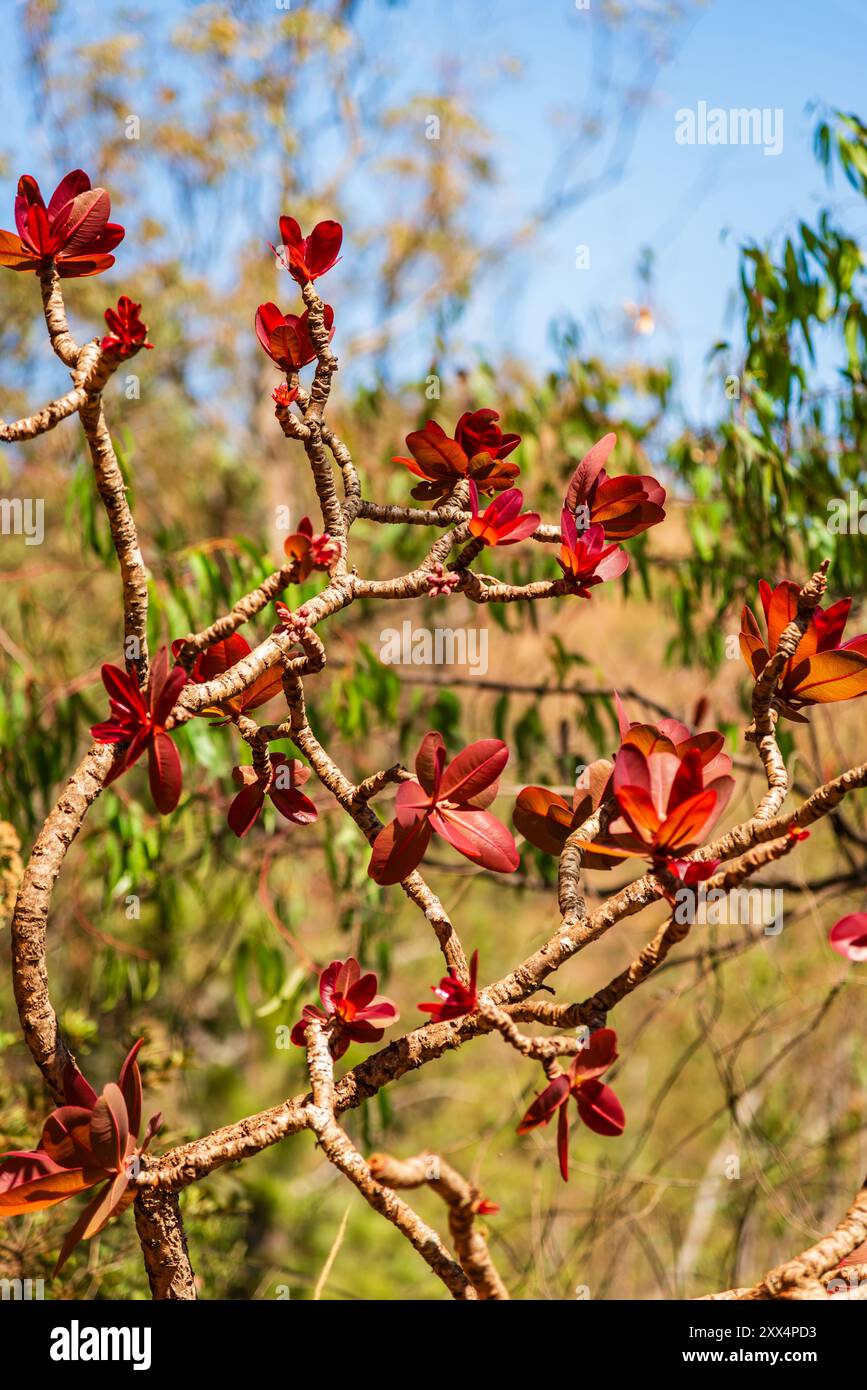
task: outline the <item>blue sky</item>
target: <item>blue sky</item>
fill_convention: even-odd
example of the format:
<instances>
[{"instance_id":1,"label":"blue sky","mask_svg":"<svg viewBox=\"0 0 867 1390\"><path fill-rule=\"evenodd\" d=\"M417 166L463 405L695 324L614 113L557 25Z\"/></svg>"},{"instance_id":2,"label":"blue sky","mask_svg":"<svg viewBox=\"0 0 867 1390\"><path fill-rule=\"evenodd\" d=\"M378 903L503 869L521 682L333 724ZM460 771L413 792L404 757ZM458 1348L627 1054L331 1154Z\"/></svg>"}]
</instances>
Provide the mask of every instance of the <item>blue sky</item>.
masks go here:
<instances>
[{"instance_id":1,"label":"blue sky","mask_svg":"<svg viewBox=\"0 0 867 1390\"><path fill-rule=\"evenodd\" d=\"M784 0L707 0L671 30L676 56L658 71L622 174L614 184L561 216L530 250L522 251L482 284L459 331L458 347L470 361L475 348L493 356L508 348L551 363L550 322L566 315L580 322L587 347L652 361L673 357L679 367L684 404L692 418L714 418L719 403L708 398L703 357L718 337L738 332L731 313L740 242L777 236L828 203L857 231L864 231L862 211L842 182L829 189L812 156L810 101L866 113L862 101L867 43L867 6L859 0L823 0L820 6ZM444 65L457 54L492 134L502 185L483 199L479 211L485 232L494 234L518 225L542 199L565 142L565 125L594 99L600 87L591 38L603 0L589 0L590 12L577 10L575 0L412 0L390 7L381 0L359 0L355 22L407 91L440 90ZM675 143L675 111L701 102L720 107L783 108L783 153L768 158L759 146L685 146ZM3 147L14 157L1 201L11 203L17 159L35 172L56 156L58 134L47 119L36 127L12 36L6 48L0 96ZM646 74L655 72L654 55L636 51L639 18L659 0L623 0L625 21L611 49L611 73L625 83L638 61ZM594 174L603 164L614 112L609 112L602 145L587 152L579 139L561 172ZM623 303L649 300L657 327L648 338L628 335ZM89 33L106 23L116 29L124 8L81 2L76 13ZM361 175L352 184L352 197L362 214L377 192ZM651 290L641 285L636 270L644 246L655 253ZM498 60L508 54L520 60L519 74L505 78ZM574 263L577 245L589 247L590 268L578 271ZM179 20L185 8L173 3L166 11ZM412 362L411 335L402 347Z\"/></svg>"},{"instance_id":2,"label":"blue sky","mask_svg":"<svg viewBox=\"0 0 867 1390\"><path fill-rule=\"evenodd\" d=\"M863 212L839 178L830 190L811 153L814 119L805 108L814 101L864 114L864 72L867 59L867 6L856 0L823 0L820 6L783 0L709 0L672 31L677 55L658 75L621 180L558 220L531 255L513 262L498 287L488 282L469 319L468 336L479 344L512 343L537 354L546 352L549 320L566 313L581 321L589 345L623 344L623 301L646 298L635 271L644 245L655 251L652 303L658 328L649 338L632 340L630 351L650 360L673 355L680 367L685 401L692 415L714 415L719 402L707 409L703 356L717 338L733 331L732 292L737 283L738 247L743 241L777 236L828 203L863 231ZM539 202L559 145L549 119L554 110L576 110L592 91L590 16L568 0L438 0L411 0L405 11L392 11L386 22L395 53L414 52L409 73L418 86L435 79L444 32L454 53L479 55L480 68L498 52L518 54L524 66L519 79L494 83L482 106L495 136L506 191L493 198L486 225L517 221ZM702 102L721 107L783 108L783 151L773 158L755 147L683 146L674 141L675 111ZM590 269L575 270L575 246L590 247ZM630 67L615 51L615 68L624 76ZM600 167L600 157L591 156L588 173ZM624 7L628 15L640 7L635 0ZM368 7L361 26L376 18Z\"/></svg>"}]
</instances>

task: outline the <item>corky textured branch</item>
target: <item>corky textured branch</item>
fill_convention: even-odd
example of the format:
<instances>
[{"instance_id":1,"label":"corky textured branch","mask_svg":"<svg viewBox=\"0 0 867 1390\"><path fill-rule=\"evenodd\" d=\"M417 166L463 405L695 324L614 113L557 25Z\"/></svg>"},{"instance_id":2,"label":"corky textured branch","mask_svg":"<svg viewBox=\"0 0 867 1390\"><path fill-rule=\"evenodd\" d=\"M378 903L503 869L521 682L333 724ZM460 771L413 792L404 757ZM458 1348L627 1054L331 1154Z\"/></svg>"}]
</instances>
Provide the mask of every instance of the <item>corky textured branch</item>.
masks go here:
<instances>
[{"instance_id":1,"label":"corky textured branch","mask_svg":"<svg viewBox=\"0 0 867 1390\"><path fill-rule=\"evenodd\" d=\"M33 846L24 872L11 922L13 988L23 1033L32 1056L57 1101L62 1100L62 1073L70 1058L49 995L45 952L47 923L53 889L68 850L81 828L87 811L102 791L103 780L113 761L113 749L108 745L94 744L73 774L46 820Z\"/></svg>"},{"instance_id":2,"label":"corky textured branch","mask_svg":"<svg viewBox=\"0 0 867 1390\"><path fill-rule=\"evenodd\" d=\"M307 1029L309 1065L312 1089L312 1102L306 1109L307 1124L313 1131L328 1160L355 1185L367 1203L400 1231L457 1300L469 1300L476 1298L476 1291L461 1267L450 1258L438 1235L386 1186L375 1178L369 1166L336 1121L334 1112L335 1098L333 1063L326 1038L320 1025L312 1022Z\"/></svg>"},{"instance_id":3,"label":"corky textured branch","mask_svg":"<svg viewBox=\"0 0 867 1390\"><path fill-rule=\"evenodd\" d=\"M709 1296L713 1299L733 1299L741 1301L795 1300L821 1300L835 1295L836 1290L826 1287L833 1281L846 1282L844 1270L840 1269L841 1262L867 1240L867 1183L864 1183L842 1221L828 1235L796 1257L774 1268L755 1286L735 1289ZM863 1288L859 1288L856 1295L863 1297Z\"/></svg>"},{"instance_id":4,"label":"corky textured branch","mask_svg":"<svg viewBox=\"0 0 867 1390\"><path fill-rule=\"evenodd\" d=\"M64 364L72 369L73 391L23 423L22 438L45 431L77 411L88 443L96 484L107 514L122 579L126 659L143 685L148 673L147 628L148 597L147 576L124 482L104 416L101 393L117 366L117 359L103 352L96 340L79 347L69 332L59 277L52 262L40 274L44 315L52 348ZM67 851L79 831L87 811L99 795L114 760L113 747L95 743L76 770L35 840L21 883L12 922L12 970L15 999L25 1040L55 1099L63 1101L62 1075L73 1059L61 1033L49 993L44 941L52 892ZM155 1298L188 1298L196 1297L179 1208L173 1194L150 1193L146 1206L137 1206L137 1219L148 1278Z\"/></svg>"},{"instance_id":5,"label":"corky textured branch","mask_svg":"<svg viewBox=\"0 0 867 1390\"><path fill-rule=\"evenodd\" d=\"M481 1300L508 1300L509 1294L492 1261L485 1234L478 1224L477 1216L485 1207L485 1200L480 1190L468 1182L436 1153L423 1153L403 1161L383 1153L375 1153L369 1160L370 1171L381 1184L394 1189L410 1189L427 1185L447 1204L450 1234L460 1263Z\"/></svg>"}]
</instances>

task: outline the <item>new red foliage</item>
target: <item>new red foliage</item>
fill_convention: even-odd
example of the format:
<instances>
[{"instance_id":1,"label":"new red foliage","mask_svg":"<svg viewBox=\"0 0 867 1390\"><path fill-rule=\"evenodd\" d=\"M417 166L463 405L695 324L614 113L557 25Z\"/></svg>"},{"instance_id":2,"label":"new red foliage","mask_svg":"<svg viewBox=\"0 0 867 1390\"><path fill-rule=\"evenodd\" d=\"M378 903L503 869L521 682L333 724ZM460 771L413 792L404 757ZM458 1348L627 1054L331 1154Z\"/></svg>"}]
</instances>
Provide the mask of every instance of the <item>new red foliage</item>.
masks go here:
<instances>
[{"instance_id":1,"label":"new red foliage","mask_svg":"<svg viewBox=\"0 0 867 1390\"><path fill-rule=\"evenodd\" d=\"M456 427L454 438L450 438L439 424L430 419L422 429L406 435L406 444L413 457L396 456L393 461L401 463L423 481L412 488L412 497L424 501L437 501L447 497L458 482L465 478L472 479L480 492L488 495L508 489L519 472L517 465L503 461L520 444L520 435L504 435L496 422L499 418L498 412L488 409L463 414Z\"/></svg>"},{"instance_id":2,"label":"new red foliage","mask_svg":"<svg viewBox=\"0 0 867 1390\"><path fill-rule=\"evenodd\" d=\"M279 227L282 245L279 249L271 245L271 249L280 263L300 285L315 280L332 268L337 262L343 235L342 224L332 220L326 220L318 223L306 239L302 234L299 223L293 218L285 215L279 218Z\"/></svg>"},{"instance_id":3,"label":"new red foliage","mask_svg":"<svg viewBox=\"0 0 867 1390\"><path fill-rule=\"evenodd\" d=\"M37 181L31 175L23 175L19 180L14 212L18 234L0 230L0 265L19 271L38 271L53 262L61 279L96 275L112 266L115 258L110 253L125 236L124 227L109 222L110 196L103 188L91 188L90 178L80 169L69 172L58 185L46 207Z\"/></svg>"},{"instance_id":4,"label":"new red foliage","mask_svg":"<svg viewBox=\"0 0 867 1390\"><path fill-rule=\"evenodd\" d=\"M473 862L496 872L514 872L520 861L514 842L507 829L486 809L496 797L500 777L510 755L502 740L484 739L467 746L447 765L444 741L438 732L429 732L421 743L415 762L417 779L401 782L396 799L397 813L395 819L380 831L374 843L368 874L381 885L397 884L415 870L423 858L432 834L436 833Z\"/></svg>"},{"instance_id":5,"label":"new red foliage","mask_svg":"<svg viewBox=\"0 0 867 1390\"><path fill-rule=\"evenodd\" d=\"M792 720L807 722L799 710L812 704L837 702L867 694L867 633L840 645L852 603L852 598L843 598L825 610L817 608L793 655L786 663L779 683L777 702L782 713ZM766 641L752 610L746 605L743 610L740 637L741 653L754 678L758 678L770 658L776 651L783 632L796 615L799 586L791 581L783 581L774 588L762 579L759 586L768 635Z\"/></svg>"},{"instance_id":6,"label":"new red foliage","mask_svg":"<svg viewBox=\"0 0 867 1390\"><path fill-rule=\"evenodd\" d=\"M310 779L310 769L295 759L290 759L280 752L269 755L270 771L268 777L260 776L250 765L233 768L233 780L242 788L231 803L228 814L228 825L239 838L247 834L259 817L267 795L281 816L294 824L304 825L316 821L318 813L314 803L298 789Z\"/></svg>"},{"instance_id":7,"label":"new red foliage","mask_svg":"<svg viewBox=\"0 0 867 1390\"><path fill-rule=\"evenodd\" d=\"M616 543L606 546L603 527L598 522L579 534L573 513L565 507L561 513L561 545L558 556L558 561L570 590L585 598L589 598L589 588L620 576L628 567L629 557Z\"/></svg>"},{"instance_id":8,"label":"new red foliage","mask_svg":"<svg viewBox=\"0 0 867 1390\"><path fill-rule=\"evenodd\" d=\"M240 693L199 711L199 716L211 718L215 724L225 723L235 715L252 711L260 707L281 693L283 669L279 664L264 672ZM223 674L251 654L251 647L239 633L235 632L213 644L197 655L190 672L190 679L198 684L208 682ZM183 647L183 638L172 642L172 652L177 658Z\"/></svg>"},{"instance_id":9,"label":"new red foliage","mask_svg":"<svg viewBox=\"0 0 867 1390\"><path fill-rule=\"evenodd\" d=\"M469 523L469 532L489 546L502 546L514 544L530 537L539 525L540 517L537 513L520 514L523 503L523 494L518 488L510 488L496 497L480 516L478 486L472 478L469 483L472 518Z\"/></svg>"},{"instance_id":10,"label":"new red foliage","mask_svg":"<svg viewBox=\"0 0 867 1390\"><path fill-rule=\"evenodd\" d=\"M102 679L109 696L111 719L91 727L91 734L98 742L127 744L121 756L113 765L103 785L108 786L136 762L144 751L148 749L150 789L157 809L163 814L171 812L177 805L182 787L182 771L179 754L164 726L188 677L186 671L178 664L169 672L168 650L162 647L152 661L146 694L142 693L134 675L111 664L104 664L101 670Z\"/></svg>"},{"instance_id":11,"label":"new red foliage","mask_svg":"<svg viewBox=\"0 0 867 1390\"><path fill-rule=\"evenodd\" d=\"M143 1140L139 1144L142 1104L142 1083L136 1058L143 1042L137 1041L123 1063L117 1083L108 1083L99 1097L74 1064L68 1066L62 1079L65 1104L53 1110L44 1123L38 1150L0 1154L0 1217L31 1213L58 1204L83 1191L106 1183L81 1213L65 1239L54 1272L58 1272L77 1243L94 1235L135 1199L135 1189L130 1187L134 1159L145 1152L160 1123L159 1113L150 1119Z\"/></svg>"},{"instance_id":12,"label":"new red foliage","mask_svg":"<svg viewBox=\"0 0 867 1390\"><path fill-rule=\"evenodd\" d=\"M573 473L565 498L565 507L574 514L578 508L586 509L590 524L602 524L606 541L618 541L633 537L664 520L665 489L653 477L631 475L609 478L604 466L616 442L616 434L608 433L591 448Z\"/></svg>"},{"instance_id":13,"label":"new red foliage","mask_svg":"<svg viewBox=\"0 0 867 1390\"><path fill-rule=\"evenodd\" d=\"M558 1116L557 1144L560 1172L564 1181L568 1181L568 1103L571 1097L575 1101L579 1117L586 1126L598 1134L610 1137L619 1136L625 1127L624 1111L614 1092L597 1079L617 1060L617 1039L614 1030L603 1028L592 1034L586 1048L576 1055L566 1073L558 1074L537 1097L520 1122L517 1132L523 1134L542 1125L547 1125L556 1112Z\"/></svg>"},{"instance_id":14,"label":"new red foliage","mask_svg":"<svg viewBox=\"0 0 867 1390\"><path fill-rule=\"evenodd\" d=\"M291 1034L291 1042L305 1047L307 1026L313 1019L325 1023L329 1034L329 1047L335 1059L340 1058L347 1050L352 1041L367 1043L377 1042L383 1037L385 1028L375 1026L374 1020L388 1020L389 1025L399 1020L399 1013L392 1001L376 994L377 978L372 972L362 975L357 959L350 957L344 961L334 960L319 975L319 991L322 1008L311 1005L305 1007Z\"/></svg>"},{"instance_id":15,"label":"new red foliage","mask_svg":"<svg viewBox=\"0 0 867 1390\"><path fill-rule=\"evenodd\" d=\"M103 351L124 360L142 348L150 350L154 345L147 341L147 326L140 319L141 304L136 303L126 295L121 295L118 300L116 309L105 309L104 317L110 333L102 338L100 346Z\"/></svg>"},{"instance_id":16,"label":"new red foliage","mask_svg":"<svg viewBox=\"0 0 867 1390\"><path fill-rule=\"evenodd\" d=\"M470 964L470 977L468 985L464 985L452 971L440 980L439 985L430 987L439 1000L435 1003L423 1002L418 1004L419 1010L430 1014L433 1022L441 1022L475 1012L478 1007L477 977L478 971L478 950L473 952Z\"/></svg>"},{"instance_id":17,"label":"new red foliage","mask_svg":"<svg viewBox=\"0 0 867 1390\"><path fill-rule=\"evenodd\" d=\"M255 330L261 346L275 364L288 374L296 371L315 360L316 350L310 335L308 311L304 311L301 315L290 314L284 315L272 301L259 305L255 319ZM329 337L333 337L333 308L325 304L323 318Z\"/></svg>"},{"instance_id":18,"label":"new red foliage","mask_svg":"<svg viewBox=\"0 0 867 1390\"><path fill-rule=\"evenodd\" d=\"M314 570L328 571L340 555L340 544L326 533L314 533L310 519L305 516L300 520L298 532L288 535L284 542L284 550L288 558L295 562L294 582L303 583Z\"/></svg>"}]
</instances>

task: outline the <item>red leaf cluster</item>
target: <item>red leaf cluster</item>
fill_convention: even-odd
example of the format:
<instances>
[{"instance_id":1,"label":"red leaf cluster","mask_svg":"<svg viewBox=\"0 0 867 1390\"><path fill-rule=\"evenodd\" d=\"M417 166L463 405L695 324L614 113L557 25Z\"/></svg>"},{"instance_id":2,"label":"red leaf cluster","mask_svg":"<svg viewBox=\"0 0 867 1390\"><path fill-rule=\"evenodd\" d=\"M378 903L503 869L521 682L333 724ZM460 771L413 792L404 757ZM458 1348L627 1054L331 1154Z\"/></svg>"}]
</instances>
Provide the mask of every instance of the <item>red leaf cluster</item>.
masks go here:
<instances>
[{"instance_id":1,"label":"red leaf cluster","mask_svg":"<svg viewBox=\"0 0 867 1390\"><path fill-rule=\"evenodd\" d=\"M276 752L269 756L270 772L267 777L260 776L250 765L233 769L233 779L242 788L231 803L228 814L228 824L238 838L245 836L255 823L261 812L267 795L281 816L294 824L309 824L317 819L318 813L314 803L299 790L310 777L310 769L297 760Z\"/></svg>"},{"instance_id":2,"label":"red leaf cluster","mask_svg":"<svg viewBox=\"0 0 867 1390\"><path fill-rule=\"evenodd\" d=\"M103 683L109 696L111 716L109 720L91 727L91 735L101 743L127 743L121 758L114 763L103 785L108 786L137 761L144 751L148 749L150 789L157 809L163 814L171 812L177 805L182 787L182 770L178 752L164 726L187 679L187 672L178 664L169 672L168 650L162 647L152 661L147 689L143 695L134 675L111 664L103 665L101 671Z\"/></svg>"},{"instance_id":3,"label":"red leaf cluster","mask_svg":"<svg viewBox=\"0 0 867 1390\"><path fill-rule=\"evenodd\" d=\"M279 227L282 244L279 250L272 245L271 249L280 263L300 285L315 280L328 271L337 263L343 235L342 224L332 220L326 220L318 223L306 238L302 235L300 225L294 218L284 215L279 218Z\"/></svg>"},{"instance_id":4,"label":"red leaf cluster","mask_svg":"<svg viewBox=\"0 0 867 1390\"><path fill-rule=\"evenodd\" d=\"M309 331L309 314L306 310L300 315L290 314L284 315L274 303L268 302L258 306L255 321L255 329L259 342L272 361L288 374L296 371L315 360L317 354ZM334 336L334 315L331 305L325 305L323 319L330 338Z\"/></svg>"},{"instance_id":5,"label":"red leaf cluster","mask_svg":"<svg viewBox=\"0 0 867 1390\"><path fill-rule=\"evenodd\" d=\"M504 434L498 424L499 413L491 408L483 408L470 412L466 412L460 417L455 430L455 440L470 459L484 452L493 458L504 459L517 447L521 440L521 436L516 434Z\"/></svg>"},{"instance_id":6,"label":"red leaf cluster","mask_svg":"<svg viewBox=\"0 0 867 1390\"><path fill-rule=\"evenodd\" d=\"M0 265L19 271L38 271L53 260L60 278L86 277L100 273L114 264L114 258L110 253L125 236L124 227L109 222L110 198L105 189L91 187L90 179L81 169L67 174L56 188L46 208L37 180L25 174L19 180L14 212L18 234L0 230Z\"/></svg>"},{"instance_id":7,"label":"red leaf cluster","mask_svg":"<svg viewBox=\"0 0 867 1390\"><path fill-rule=\"evenodd\" d=\"M121 295L118 301L116 309L106 309L104 317L110 333L102 338L100 346L103 351L124 360L128 358L142 348L151 349L155 346L147 341L147 327L140 319L141 304L136 303L126 295Z\"/></svg>"},{"instance_id":8,"label":"red leaf cluster","mask_svg":"<svg viewBox=\"0 0 867 1390\"><path fill-rule=\"evenodd\" d=\"M320 973L319 992L322 1008L308 1004L302 1011L302 1016L292 1030L291 1041L300 1046L306 1046L306 1026L315 1019L328 1025L330 1051L336 1060L346 1052L351 1042L372 1043L382 1039L385 1028L375 1026L374 1020L384 1019L390 1024L399 1020L399 1012L391 1000L376 994L377 978L374 973L362 974L357 959L334 960Z\"/></svg>"},{"instance_id":9,"label":"red leaf cluster","mask_svg":"<svg viewBox=\"0 0 867 1390\"><path fill-rule=\"evenodd\" d=\"M468 529L472 535L489 546L502 546L515 544L530 537L539 525L540 517L537 513L520 514L524 496L518 488L511 488L499 494L488 506L483 514L479 515L479 496L476 481L472 478L469 485L472 514Z\"/></svg>"},{"instance_id":10,"label":"red leaf cluster","mask_svg":"<svg viewBox=\"0 0 867 1390\"><path fill-rule=\"evenodd\" d=\"M464 985L451 970L437 985L430 988L437 997L438 1003L424 1002L418 1004L419 1010L430 1014L432 1022L441 1022L457 1018L476 1011L478 1007L477 977L478 973L478 950L473 952L470 964L470 979L468 984Z\"/></svg>"},{"instance_id":11,"label":"red leaf cluster","mask_svg":"<svg viewBox=\"0 0 867 1390\"><path fill-rule=\"evenodd\" d=\"M608 791L613 761L600 758L585 768L577 779L571 803L562 796L541 786L531 786L523 789L518 795L513 813L513 821L516 828L529 842L546 853L559 857L567 838L600 806ZM605 855L595 848L584 851L583 862L587 868L603 869L612 867L619 860Z\"/></svg>"},{"instance_id":12,"label":"red leaf cluster","mask_svg":"<svg viewBox=\"0 0 867 1390\"><path fill-rule=\"evenodd\" d=\"M279 664L264 672L246 689L239 694L197 712L202 717L211 718L215 724L224 723L236 715L257 709L281 693L283 668ZM244 638L236 632L228 637L217 641L197 655L190 673L190 679L196 683L208 682L223 674L249 655L252 649ZM183 638L172 642L172 652L177 658L183 647Z\"/></svg>"},{"instance_id":13,"label":"red leaf cluster","mask_svg":"<svg viewBox=\"0 0 867 1390\"><path fill-rule=\"evenodd\" d=\"M515 827L535 846L558 857L566 840L610 794L616 798L622 814L596 842L579 842L587 868L609 869L623 857L648 856L657 869L666 869L687 886L708 878L715 870L719 861L685 862L678 857L694 847L722 812L734 788L731 758L723 752L724 736L715 730L693 735L682 722L665 717L656 724L631 723L619 698L615 693L622 743L613 763L603 758L586 767L577 781L571 804L558 794L539 786L527 787L519 793L513 815Z\"/></svg>"},{"instance_id":14,"label":"red leaf cluster","mask_svg":"<svg viewBox=\"0 0 867 1390\"><path fill-rule=\"evenodd\" d=\"M786 663L778 688L778 701L781 711L792 720L807 722L799 710L812 704L837 702L867 694L867 635L862 635L840 645L852 603L852 598L844 598L826 609L816 608L794 654ZM797 614L799 586L791 581L784 581L773 587L764 579L759 586L767 631L766 640L752 610L746 605L742 612L740 647L743 658L756 680L776 650L783 632Z\"/></svg>"},{"instance_id":15,"label":"red leaf cluster","mask_svg":"<svg viewBox=\"0 0 867 1390\"><path fill-rule=\"evenodd\" d=\"M124 1061L117 1083L108 1083L99 1097L74 1064L68 1066L63 1079L64 1104L53 1111L45 1121L38 1150L0 1154L0 1217L31 1213L58 1204L79 1193L106 1183L82 1211L63 1244L54 1273L60 1269L77 1243L99 1232L111 1218L133 1202L136 1193L130 1186L132 1160L146 1150L160 1123L160 1115L151 1117L141 1144L138 1138L141 1125L142 1085L136 1057L143 1042L138 1040Z\"/></svg>"},{"instance_id":16,"label":"red leaf cluster","mask_svg":"<svg viewBox=\"0 0 867 1390\"><path fill-rule=\"evenodd\" d=\"M561 545L557 559L570 589L581 597L589 598L589 588L620 576L628 568L629 556L616 543L606 546L603 525L596 523L579 533L573 513L564 507L561 513Z\"/></svg>"},{"instance_id":17,"label":"red leaf cluster","mask_svg":"<svg viewBox=\"0 0 867 1390\"><path fill-rule=\"evenodd\" d=\"M568 1181L568 1101L574 1099L580 1120L595 1133L609 1137L620 1136L625 1126L624 1112L615 1093L598 1079L617 1059L617 1039L614 1030L603 1028L591 1035L588 1046L574 1058L567 1072L559 1075L539 1094L522 1119L517 1132L523 1134L548 1123L556 1112L558 1116L557 1144L560 1172L564 1181Z\"/></svg>"},{"instance_id":18,"label":"red leaf cluster","mask_svg":"<svg viewBox=\"0 0 867 1390\"><path fill-rule=\"evenodd\" d=\"M591 524L601 524L607 541L620 541L637 535L664 520L665 489L651 476L624 475L616 478L608 477L604 466L616 442L616 435L610 432L592 447L573 473L565 499L565 507L574 514L577 508L585 508Z\"/></svg>"},{"instance_id":19,"label":"red leaf cluster","mask_svg":"<svg viewBox=\"0 0 867 1390\"><path fill-rule=\"evenodd\" d=\"M508 830L486 809L496 797L500 778L510 754L502 740L484 739L467 746L447 765L445 744L439 732L429 732L422 741L415 760L417 778L402 782L397 790L395 819L380 831L374 843L368 875L381 885L397 884L417 869L435 832L466 857L482 867L500 872L513 872L519 865L518 851Z\"/></svg>"},{"instance_id":20,"label":"red leaf cluster","mask_svg":"<svg viewBox=\"0 0 867 1390\"><path fill-rule=\"evenodd\" d=\"M606 839L623 857L647 856L655 870L661 870L699 845L728 802L734 785L733 777L725 775L714 775L706 769L701 752L694 747L682 754L658 749L648 754L633 746L624 746L615 760L613 779L614 793L622 816L611 825Z\"/></svg>"},{"instance_id":21,"label":"red leaf cluster","mask_svg":"<svg viewBox=\"0 0 867 1390\"><path fill-rule=\"evenodd\" d=\"M272 397L277 407L284 408L288 408L298 396L298 387L290 389L285 382L281 382L272 392Z\"/></svg>"},{"instance_id":22,"label":"red leaf cluster","mask_svg":"<svg viewBox=\"0 0 867 1390\"><path fill-rule=\"evenodd\" d=\"M412 457L396 456L393 461L401 463L423 481L413 488L412 496L418 500L435 501L445 499L463 478L473 479L480 493L488 495L508 489L519 472L516 464L503 462L522 440L518 434L503 434L497 422L500 413L490 409L481 409L461 416L456 427L454 438L450 438L439 424L430 419L422 429L409 433L405 441Z\"/></svg>"},{"instance_id":23,"label":"red leaf cluster","mask_svg":"<svg viewBox=\"0 0 867 1390\"><path fill-rule=\"evenodd\" d=\"M340 555L340 544L326 533L314 533L311 521L307 516L300 520L298 532L288 535L284 542L284 551L289 559L295 561L295 582L304 582L314 570L328 571Z\"/></svg>"}]
</instances>

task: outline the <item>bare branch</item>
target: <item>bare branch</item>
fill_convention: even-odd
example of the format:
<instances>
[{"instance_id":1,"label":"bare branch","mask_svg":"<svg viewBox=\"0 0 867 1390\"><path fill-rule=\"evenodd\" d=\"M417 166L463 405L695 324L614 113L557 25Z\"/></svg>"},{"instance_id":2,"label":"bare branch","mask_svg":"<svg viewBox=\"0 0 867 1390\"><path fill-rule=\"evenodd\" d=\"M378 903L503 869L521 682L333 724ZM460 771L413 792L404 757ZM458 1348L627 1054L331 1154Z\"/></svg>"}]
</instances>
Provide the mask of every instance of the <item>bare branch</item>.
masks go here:
<instances>
[{"instance_id":1,"label":"bare branch","mask_svg":"<svg viewBox=\"0 0 867 1390\"><path fill-rule=\"evenodd\" d=\"M475 1289L460 1266L451 1259L437 1234L429 1227L388 1187L377 1181L366 1162L334 1118L333 1064L326 1037L318 1023L311 1023L307 1028L308 1056L314 1102L306 1108L307 1120L328 1160L353 1183L370 1206L393 1224L418 1252L456 1300L468 1300L477 1298Z\"/></svg>"},{"instance_id":2,"label":"bare branch","mask_svg":"<svg viewBox=\"0 0 867 1390\"><path fill-rule=\"evenodd\" d=\"M448 1206L449 1229L459 1261L481 1300L508 1300L509 1294L492 1261L484 1232L477 1223L477 1214L485 1202L481 1192L467 1181L437 1154L423 1153L401 1161L382 1152L370 1156L369 1169L378 1182L392 1189L408 1189L428 1185Z\"/></svg>"}]
</instances>

